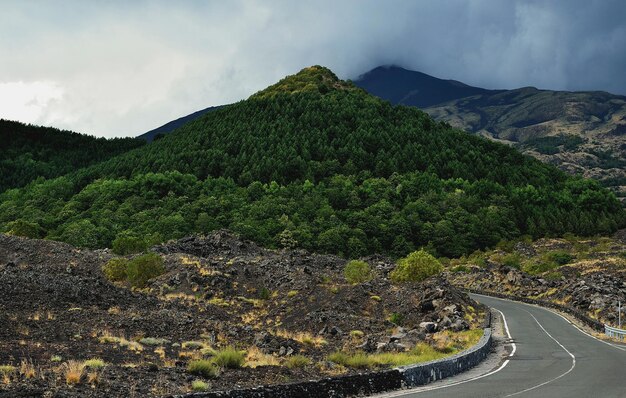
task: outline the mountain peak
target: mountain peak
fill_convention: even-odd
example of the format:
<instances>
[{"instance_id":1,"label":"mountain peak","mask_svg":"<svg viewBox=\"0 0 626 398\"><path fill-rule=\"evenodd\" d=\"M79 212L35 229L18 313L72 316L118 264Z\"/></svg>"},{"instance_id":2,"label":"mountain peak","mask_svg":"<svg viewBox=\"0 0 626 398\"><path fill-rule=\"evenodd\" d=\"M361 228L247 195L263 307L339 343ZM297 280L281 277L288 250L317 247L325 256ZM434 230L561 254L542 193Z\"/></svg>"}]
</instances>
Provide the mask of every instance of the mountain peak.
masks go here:
<instances>
[{"instance_id":1,"label":"mountain peak","mask_svg":"<svg viewBox=\"0 0 626 398\"><path fill-rule=\"evenodd\" d=\"M265 98L280 94L295 94L301 92L317 92L325 94L331 91L344 90L359 90L352 83L340 80L330 69L319 65L314 65L303 69L294 75L290 75L280 80L279 82L264 89L251 96L251 98Z\"/></svg>"}]
</instances>

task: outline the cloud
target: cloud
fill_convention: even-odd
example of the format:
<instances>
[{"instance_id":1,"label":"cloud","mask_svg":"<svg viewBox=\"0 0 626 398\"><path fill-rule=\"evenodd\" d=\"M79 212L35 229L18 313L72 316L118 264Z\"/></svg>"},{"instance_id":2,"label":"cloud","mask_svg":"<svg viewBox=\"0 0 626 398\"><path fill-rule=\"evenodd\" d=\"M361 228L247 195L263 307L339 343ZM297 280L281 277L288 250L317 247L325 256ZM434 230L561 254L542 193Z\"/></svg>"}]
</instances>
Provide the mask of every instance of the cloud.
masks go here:
<instances>
[{"instance_id":1,"label":"cloud","mask_svg":"<svg viewBox=\"0 0 626 398\"><path fill-rule=\"evenodd\" d=\"M605 90L626 95L626 26L623 20L626 4L622 0L504 1L494 0L391 1L367 0L299 2L284 0L269 1L103 2L64 1L52 3L43 1L5 3L0 18L0 53L7 54L0 65L0 87L23 85L25 92L38 96L35 104L11 99L15 96L0 90L0 116L106 136L135 135L201 108L240 100L300 68L314 64L327 65L343 78L353 78L381 64L396 64L440 77L454 79L489 88L510 88L532 85L545 88L575 90ZM40 94L31 92L42 82L47 82ZM50 89L54 86L55 96L43 101Z\"/></svg>"}]
</instances>

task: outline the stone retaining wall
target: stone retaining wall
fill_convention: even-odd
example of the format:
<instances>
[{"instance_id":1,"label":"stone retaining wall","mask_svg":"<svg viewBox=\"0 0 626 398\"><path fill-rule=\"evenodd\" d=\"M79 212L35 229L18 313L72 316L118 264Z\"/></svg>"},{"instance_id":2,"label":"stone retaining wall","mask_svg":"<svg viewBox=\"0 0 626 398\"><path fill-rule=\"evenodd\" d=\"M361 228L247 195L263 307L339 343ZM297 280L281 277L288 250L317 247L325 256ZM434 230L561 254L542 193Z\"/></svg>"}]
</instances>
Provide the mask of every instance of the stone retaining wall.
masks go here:
<instances>
[{"instance_id":1,"label":"stone retaining wall","mask_svg":"<svg viewBox=\"0 0 626 398\"><path fill-rule=\"evenodd\" d=\"M491 350L492 342L491 328L485 328L483 336L476 345L460 353L450 357L434 361L387 370L329 378L319 380L235 390L193 393L182 395L169 396L168 398L311 398L327 397L338 398L367 395L422 385L463 372L477 365L486 358ZM485 322L490 323L490 313Z\"/></svg>"}]
</instances>

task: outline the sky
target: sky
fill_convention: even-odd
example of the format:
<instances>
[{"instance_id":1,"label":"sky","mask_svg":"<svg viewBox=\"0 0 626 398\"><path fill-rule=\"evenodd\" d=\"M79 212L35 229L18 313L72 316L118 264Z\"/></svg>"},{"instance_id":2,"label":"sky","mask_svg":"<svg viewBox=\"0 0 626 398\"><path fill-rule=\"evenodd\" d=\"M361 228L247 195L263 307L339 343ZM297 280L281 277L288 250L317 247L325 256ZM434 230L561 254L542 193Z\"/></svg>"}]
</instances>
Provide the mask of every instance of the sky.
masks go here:
<instances>
[{"instance_id":1,"label":"sky","mask_svg":"<svg viewBox=\"0 0 626 398\"><path fill-rule=\"evenodd\" d=\"M485 88L514 88L526 86L560 90L602 90L626 96L626 1L622 0L459 0L403 1L395 0L237 1L90 1L0 0L0 118L67 129L97 136L134 136L205 107L238 101L304 67L317 64L331 68L340 78L353 79L377 66L391 64Z\"/></svg>"}]
</instances>

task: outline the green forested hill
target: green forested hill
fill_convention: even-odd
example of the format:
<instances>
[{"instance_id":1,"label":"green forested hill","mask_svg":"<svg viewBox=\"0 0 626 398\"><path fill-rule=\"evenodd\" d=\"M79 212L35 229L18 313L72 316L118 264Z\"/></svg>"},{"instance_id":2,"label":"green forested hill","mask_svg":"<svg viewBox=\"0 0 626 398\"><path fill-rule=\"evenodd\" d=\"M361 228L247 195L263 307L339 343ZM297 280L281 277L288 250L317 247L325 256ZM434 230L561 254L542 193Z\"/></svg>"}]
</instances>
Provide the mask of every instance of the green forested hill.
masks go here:
<instances>
[{"instance_id":1,"label":"green forested hill","mask_svg":"<svg viewBox=\"0 0 626 398\"><path fill-rule=\"evenodd\" d=\"M39 177L52 178L60 176L92 164L97 163L124 152L142 145L143 141L129 138L117 139L105 139L47 127L28 125L17 122L0 119L0 192L9 188L20 187L25 185Z\"/></svg>"},{"instance_id":2,"label":"green forested hill","mask_svg":"<svg viewBox=\"0 0 626 398\"><path fill-rule=\"evenodd\" d=\"M440 255L456 256L525 234L540 236L571 232L581 234L609 233L625 223L624 211L613 195L592 181L573 178L508 147L476 137L437 122L415 108L395 106L371 96L349 83L340 81L327 68L310 67L243 101L207 114L155 142L65 176L7 192L0 196L0 228L8 232L37 235L90 247L109 246L114 239L137 238L153 242L226 226L267 246L294 246L352 256L375 252L403 255L417 247L426 246Z\"/></svg>"}]
</instances>

